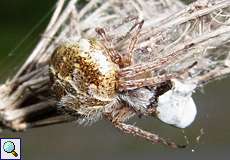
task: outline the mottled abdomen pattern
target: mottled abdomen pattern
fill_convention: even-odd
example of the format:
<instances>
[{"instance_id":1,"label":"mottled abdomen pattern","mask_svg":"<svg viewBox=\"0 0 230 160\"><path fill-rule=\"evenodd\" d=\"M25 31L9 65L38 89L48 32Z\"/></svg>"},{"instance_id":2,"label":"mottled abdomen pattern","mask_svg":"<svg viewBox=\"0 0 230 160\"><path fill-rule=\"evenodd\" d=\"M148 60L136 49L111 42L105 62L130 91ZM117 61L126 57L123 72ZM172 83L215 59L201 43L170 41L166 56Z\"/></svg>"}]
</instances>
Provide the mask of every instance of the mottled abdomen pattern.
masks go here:
<instances>
[{"instance_id":1,"label":"mottled abdomen pattern","mask_svg":"<svg viewBox=\"0 0 230 160\"><path fill-rule=\"evenodd\" d=\"M51 58L50 65L51 88L56 96L63 106L68 107L77 111L77 112L81 112L81 108L82 109L89 107L101 107L107 104L116 94L116 89L117 81L116 77L118 66L111 61L105 54L103 50L100 46L96 41L91 41L83 39L78 42L65 43L59 46L54 52Z\"/></svg>"}]
</instances>

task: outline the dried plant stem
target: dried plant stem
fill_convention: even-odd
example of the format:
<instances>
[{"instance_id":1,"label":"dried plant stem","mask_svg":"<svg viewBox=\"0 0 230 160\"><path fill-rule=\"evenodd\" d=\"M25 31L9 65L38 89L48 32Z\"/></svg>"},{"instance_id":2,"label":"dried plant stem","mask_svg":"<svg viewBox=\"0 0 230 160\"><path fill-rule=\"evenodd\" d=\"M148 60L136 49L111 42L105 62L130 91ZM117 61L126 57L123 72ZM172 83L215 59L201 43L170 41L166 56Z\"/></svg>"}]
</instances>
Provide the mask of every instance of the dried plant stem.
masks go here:
<instances>
[{"instance_id":1,"label":"dried plant stem","mask_svg":"<svg viewBox=\"0 0 230 160\"><path fill-rule=\"evenodd\" d=\"M214 79L225 76L230 73L230 67L225 59L212 61L224 53L224 57L229 57L230 28L229 24L230 20L230 0L200 0L187 6L176 0L172 1L168 0L135 0L131 1L103 0L92 0L86 4L83 8L76 7L77 0L72 0L68 1L62 0L58 0L56 4L56 8L52 17L41 39L28 58L13 78L0 85L0 118L2 126L15 130L23 130L27 128L42 126L71 121L75 119L71 117L67 117L57 112L55 105L57 103L50 92L49 83L48 62L53 51L57 45L72 38L87 37L97 37L95 30L96 27L103 27L111 29L112 33L110 33L109 38L113 37L114 47L123 53L128 46L130 35L127 33L132 32L126 22L121 21L129 17L138 17L144 19L145 22L138 39L137 51L143 52L142 57L134 57L137 68L140 60L146 65L146 69L152 68L154 74L154 67L159 65L158 69L163 67L168 72L172 71L176 72L172 64L176 64L180 63L180 66L190 66L196 60L198 63L191 72L191 76L186 79L192 81L200 86ZM155 62L158 57L167 57L171 59L170 63L162 63L151 66L149 62ZM131 132L137 129L119 124L116 127L129 128L126 132ZM128 74L130 68L125 68L123 73ZM198 73L205 70L202 74L193 75L193 72ZM148 53L146 57L144 50Z\"/></svg>"},{"instance_id":2,"label":"dried plant stem","mask_svg":"<svg viewBox=\"0 0 230 160\"><path fill-rule=\"evenodd\" d=\"M24 71L25 71L26 67L28 71L29 72L28 68L30 68L33 66L33 61L37 61L41 55L45 50L47 46L50 42L50 39L44 38L42 38L38 44L32 52L30 56L29 56L27 60L20 69L14 77L13 80L17 79ZM56 20L55 24L50 23L47 29L49 29L50 30L46 30L44 34L48 37L53 37L56 33L60 27L64 22L70 14L72 9L73 9L74 4L78 1L76 0L71 0L68 5L62 13L58 19L56 18L52 19L54 20L53 21L56 19L58 20ZM58 13L61 7L57 7L55 12L54 12L55 14ZM27 68L30 64L32 66ZM58 4L60 5L61 4L62 6L62 3ZM57 15L53 16L54 17L56 16Z\"/></svg>"}]
</instances>

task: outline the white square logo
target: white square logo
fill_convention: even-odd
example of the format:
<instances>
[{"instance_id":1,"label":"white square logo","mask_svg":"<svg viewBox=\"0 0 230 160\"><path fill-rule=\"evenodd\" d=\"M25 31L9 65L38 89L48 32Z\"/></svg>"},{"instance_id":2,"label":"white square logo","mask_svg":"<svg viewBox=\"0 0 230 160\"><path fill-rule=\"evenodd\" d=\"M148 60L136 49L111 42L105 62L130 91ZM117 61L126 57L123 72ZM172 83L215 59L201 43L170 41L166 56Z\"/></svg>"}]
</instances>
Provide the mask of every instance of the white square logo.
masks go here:
<instances>
[{"instance_id":1,"label":"white square logo","mask_svg":"<svg viewBox=\"0 0 230 160\"><path fill-rule=\"evenodd\" d=\"M21 139L17 138L1 138L1 149L0 160L20 160L21 158Z\"/></svg>"}]
</instances>

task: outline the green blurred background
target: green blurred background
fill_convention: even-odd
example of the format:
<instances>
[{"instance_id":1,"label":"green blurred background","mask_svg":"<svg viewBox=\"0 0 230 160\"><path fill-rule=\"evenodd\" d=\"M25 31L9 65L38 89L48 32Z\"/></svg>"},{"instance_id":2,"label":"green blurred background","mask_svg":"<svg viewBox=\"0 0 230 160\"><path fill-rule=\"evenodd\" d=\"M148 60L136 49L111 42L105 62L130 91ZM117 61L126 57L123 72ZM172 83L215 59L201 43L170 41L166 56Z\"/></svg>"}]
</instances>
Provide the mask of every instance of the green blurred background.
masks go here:
<instances>
[{"instance_id":1,"label":"green blurred background","mask_svg":"<svg viewBox=\"0 0 230 160\"><path fill-rule=\"evenodd\" d=\"M229 160L230 155L229 151L230 145L230 115L229 97L230 91L230 78L216 81L206 86L201 93L199 90L194 96L198 109L198 114L196 119L192 126L186 129L183 134L182 130L171 127L150 118L135 119L130 122L146 128L163 136L182 143L185 143L184 134L190 139L190 144L188 148L181 150L174 150L158 145L153 145L145 141L129 136L125 136L112 127L108 122L101 121L89 127L78 126L74 123L56 125L40 128L32 129L25 132L19 133L8 131L4 131L0 133L0 137L18 137L22 138L22 151L23 159L30 160L38 160L42 159L47 160L80 159L92 159L96 160L107 159L125 159L129 160L152 159L188 160L197 159L206 159L210 160L214 159ZM5 81L8 76L12 76L25 59L36 44L52 13L52 8L54 8L55 0L41 0L37 1L25 0L16 1L10 0L0 0L0 82ZM205 135L201 137L200 143L196 143L196 137L200 135L200 128L204 129ZM31 36L26 36L32 30ZM196 152L191 152L193 148ZM19 43L24 39L22 44ZM38 24L38 27L34 27Z\"/></svg>"}]
</instances>

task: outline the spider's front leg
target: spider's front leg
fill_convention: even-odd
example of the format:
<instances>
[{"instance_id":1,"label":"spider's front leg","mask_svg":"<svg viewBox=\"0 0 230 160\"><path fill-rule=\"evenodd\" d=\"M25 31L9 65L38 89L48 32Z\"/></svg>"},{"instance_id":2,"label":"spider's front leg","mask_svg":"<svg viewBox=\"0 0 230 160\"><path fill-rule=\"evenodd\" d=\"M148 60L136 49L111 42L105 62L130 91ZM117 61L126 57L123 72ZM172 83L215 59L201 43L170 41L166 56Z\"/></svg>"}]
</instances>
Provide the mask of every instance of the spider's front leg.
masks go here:
<instances>
[{"instance_id":1,"label":"spider's front leg","mask_svg":"<svg viewBox=\"0 0 230 160\"><path fill-rule=\"evenodd\" d=\"M133 112L126 108L121 108L123 109L119 110L115 116L107 115L107 119L109 119L115 127L124 133L129 134L133 136L136 136L151 142L155 144L162 144L168 146L172 148L184 148L187 146L185 145L177 145L176 143L165 139L156 134L146 131L140 128L133 125L123 123L132 115L133 115Z\"/></svg>"},{"instance_id":2,"label":"spider's front leg","mask_svg":"<svg viewBox=\"0 0 230 160\"><path fill-rule=\"evenodd\" d=\"M98 35L100 35L103 40L103 44L102 42L101 44L104 49L106 53L111 59L112 61L120 66L123 66L122 57L114 48L111 41L108 37L104 29L102 28L96 28L95 31L96 31Z\"/></svg>"},{"instance_id":3,"label":"spider's front leg","mask_svg":"<svg viewBox=\"0 0 230 160\"><path fill-rule=\"evenodd\" d=\"M132 63L132 56L133 52L136 47L137 41L138 43L138 38L142 27L144 23L144 20L143 20L139 22L138 22L131 28L130 32L136 28L137 26L137 28L134 32L131 38L130 42L128 46L128 48L125 55L124 56L124 67L130 66Z\"/></svg>"},{"instance_id":4,"label":"spider's front leg","mask_svg":"<svg viewBox=\"0 0 230 160\"><path fill-rule=\"evenodd\" d=\"M119 91L127 91L136 89L148 86L156 86L173 78L177 77L177 75L169 74L168 75L164 75L153 77L140 79L134 80L122 80L122 78L119 82L118 87Z\"/></svg>"},{"instance_id":5,"label":"spider's front leg","mask_svg":"<svg viewBox=\"0 0 230 160\"><path fill-rule=\"evenodd\" d=\"M169 64L175 62L175 60L182 54L179 52L175 52L159 59L157 59L150 63L134 64L136 65L129 66L121 69L119 73L120 76L124 76L128 78L134 77L143 73L152 71L157 70L160 68L163 68Z\"/></svg>"},{"instance_id":6,"label":"spider's front leg","mask_svg":"<svg viewBox=\"0 0 230 160\"><path fill-rule=\"evenodd\" d=\"M108 37L104 29L102 28L97 28L95 29L98 35L100 35L103 41L101 44L105 51L110 57L112 61L120 66L120 68L123 68L131 65L132 63L132 58L133 50L135 49L141 29L144 23L144 20L141 21L136 23L135 23L126 36L130 34L134 29L134 33L132 33L132 36L126 52L124 55L121 54L115 50L111 41Z\"/></svg>"},{"instance_id":7,"label":"spider's front leg","mask_svg":"<svg viewBox=\"0 0 230 160\"><path fill-rule=\"evenodd\" d=\"M167 140L163 138L158 135L144 130L132 125L123 123L126 121L130 118L137 114L137 112L132 108L122 103L116 99L116 100L106 107L105 113L104 111L104 116L107 120L111 121L114 126L115 127L124 133L139 137L146 140L151 142L155 144L163 144L170 147L175 148L183 148L186 146L184 145L178 145L175 143ZM148 113L151 114L155 114L156 110L153 108L149 108Z\"/></svg>"},{"instance_id":8,"label":"spider's front leg","mask_svg":"<svg viewBox=\"0 0 230 160\"><path fill-rule=\"evenodd\" d=\"M127 76L123 75L119 77L121 77L119 81L118 87L119 91L125 91L132 90L143 87L150 86L156 86L160 84L165 82L174 78L177 78L186 73L188 73L188 71L196 65L197 65L197 60L190 65L185 68L182 69L174 73L169 73L157 76L155 76L139 79L129 80L125 80L129 77L126 75ZM136 75L138 74L137 72Z\"/></svg>"},{"instance_id":9,"label":"spider's front leg","mask_svg":"<svg viewBox=\"0 0 230 160\"><path fill-rule=\"evenodd\" d=\"M174 142L170 141L167 140L163 138L158 135L144 130L132 125L126 124L122 122L116 121L112 121L113 125L120 130L125 133L128 134L142 138L155 144L162 144L168 146L172 148L184 148L187 146L185 145L179 145Z\"/></svg>"}]
</instances>

